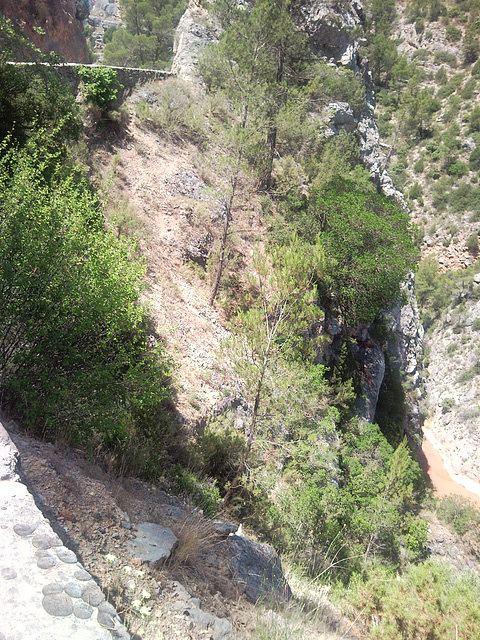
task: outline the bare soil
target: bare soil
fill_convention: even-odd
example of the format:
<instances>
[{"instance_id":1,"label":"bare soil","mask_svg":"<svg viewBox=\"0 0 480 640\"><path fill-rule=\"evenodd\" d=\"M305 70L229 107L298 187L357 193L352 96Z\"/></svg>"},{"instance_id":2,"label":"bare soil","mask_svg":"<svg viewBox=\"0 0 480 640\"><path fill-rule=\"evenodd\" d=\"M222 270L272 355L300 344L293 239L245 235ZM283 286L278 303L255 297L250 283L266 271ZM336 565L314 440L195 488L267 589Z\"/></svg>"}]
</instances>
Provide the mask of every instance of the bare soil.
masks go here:
<instances>
[{"instance_id":1,"label":"bare soil","mask_svg":"<svg viewBox=\"0 0 480 640\"><path fill-rule=\"evenodd\" d=\"M1 418L19 451L23 478L41 508L65 543L74 550L85 567L94 577L124 620L130 632L143 640L182 638L193 640L210 637L192 623L177 606L176 591L180 582L193 597L199 598L201 609L218 617L228 618L233 624L236 639L252 638L258 614L254 606L236 593L235 585L229 580L226 570L221 566L214 572L203 563L204 554L216 544L215 535L205 527L203 518L188 503L168 494L159 487L131 478L119 478L102 468L83 453L59 443L55 445L35 439L22 432L13 421ZM181 541L169 565L161 567L134 559L126 546L134 536L135 526L144 521L154 522L172 529ZM149 608L142 614L142 607Z\"/></svg>"}]
</instances>

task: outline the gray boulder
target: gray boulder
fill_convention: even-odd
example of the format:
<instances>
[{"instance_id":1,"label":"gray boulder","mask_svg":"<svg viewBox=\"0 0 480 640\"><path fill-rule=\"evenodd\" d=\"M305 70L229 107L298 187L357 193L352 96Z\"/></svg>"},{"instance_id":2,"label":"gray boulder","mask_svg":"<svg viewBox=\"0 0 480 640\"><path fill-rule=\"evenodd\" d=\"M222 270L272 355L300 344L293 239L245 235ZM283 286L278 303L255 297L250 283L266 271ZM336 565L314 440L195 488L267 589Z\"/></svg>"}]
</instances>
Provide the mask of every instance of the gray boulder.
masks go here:
<instances>
[{"instance_id":1,"label":"gray boulder","mask_svg":"<svg viewBox=\"0 0 480 640\"><path fill-rule=\"evenodd\" d=\"M261 600L272 603L289 601L292 597L292 593L283 573L280 557L270 545L257 543L244 536L231 535L222 542L222 552L228 561L230 571L239 591L244 594L254 603Z\"/></svg>"},{"instance_id":2,"label":"gray boulder","mask_svg":"<svg viewBox=\"0 0 480 640\"><path fill-rule=\"evenodd\" d=\"M157 524L145 522L138 525L135 539L129 542L127 547L131 554L135 557L145 561L155 562L167 560L178 543L178 539L169 528L163 527Z\"/></svg>"},{"instance_id":3,"label":"gray boulder","mask_svg":"<svg viewBox=\"0 0 480 640\"><path fill-rule=\"evenodd\" d=\"M18 480L17 468L18 462L18 451L1 423L0 424L0 481L7 480L15 481Z\"/></svg>"}]
</instances>

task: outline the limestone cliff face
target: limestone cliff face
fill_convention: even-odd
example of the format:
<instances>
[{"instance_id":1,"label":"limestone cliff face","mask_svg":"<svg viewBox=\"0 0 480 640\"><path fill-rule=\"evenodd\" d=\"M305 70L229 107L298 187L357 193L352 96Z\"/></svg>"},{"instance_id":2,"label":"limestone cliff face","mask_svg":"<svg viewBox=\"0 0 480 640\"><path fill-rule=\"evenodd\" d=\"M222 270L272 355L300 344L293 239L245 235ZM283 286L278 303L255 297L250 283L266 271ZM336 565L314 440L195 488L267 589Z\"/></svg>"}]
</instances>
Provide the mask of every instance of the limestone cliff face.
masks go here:
<instances>
[{"instance_id":1,"label":"limestone cliff face","mask_svg":"<svg viewBox=\"0 0 480 640\"><path fill-rule=\"evenodd\" d=\"M427 414L430 420L429 427L442 449L442 453L450 462L454 472L466 476L476 482L480 482L480 407L479 403L480 391L478 337L478 319L480 315L480 303L478 291L480 287L480 276L477 275L470 286L472 290L468 290L458 297L444 313L429 335L426 354L427 366L426 386L427 390Z\"/></svg>"},{"instance_id":2,"label":"limestone cliff face","mask_svg":"<svg viewBox=\"0 0 480 640\"><path fill-rule=\"evenodd\" d=\"M53 52L61 54L67 62L78 62L85 63L89 61L89 55L83 29L82 19L86 17L88 3L74 0L0 0L0 12L22 30L44 53Z\"/></svg>"},{"instance_id":3,"label":"limestone cliff face","mask_svg":"<svg viewBox=\"0 0 480 640\"><path fill-rule=\"evenodd\" d=\"M218 40L221 30L220 25L197 0L190 0L189 4L177 27L174 43L174 59L172 63L172 72L187 82L195 89L202 90L204 86L198 68L198 62L205 48L210 42Z\"/></svg>"},{"instance_id":4,"label":"limestone cliff face","mask_svg":"<svg viewBox=\"0 0 480 640\"><path fill-rule=\"evenodd\" d=\"M298 26L307 33L312 47L319 56L333 65L349 69L362 76L366 89L366 104L361 114L355 114L348 103L332 102L318 115L325 124L325 137L335 136L343 131L354 132L357 136L364 163L376 185L389 197L402 207L407 207L403 195L395 188L386 168L386 161L380 142L379 132L375 118L375 96L367 60L361 58L360 51L362 41L354 38L352 34L353 29L361 27L364 21L363 8L360 0L347 0L341 3L335 0L305 0L295 18ZM196 0L190 0L189 5L178 26L175 42L175 58L171 69L194 87L201 88L202 82L198 69L198 59L207 44L217 39L221 31L206 9ZM389 316L395 347L388 346L389 363L409 375L414 385L419 383L417 356L420 349L423 333L416 304L412 277L405 285L408 301L404 307L398 306ZM362 396L357 407L359 417L373 422L379 393L385 373L385 354L382 347L373 340L366 327L360 327L355 335L356 342L353 355L360 363L362 374ZM341 341L328 327L324 330L332 337L332 343L322 360L334 358ZM418 429L418 407L413 399L410 409L407 427Z\"/></svg>"},{"instance_id":5,"label":"limestone cliff face","mask_svg":"<svg viewBox=\"0 0 480 640\"><path fill-rule=\"evenodd\" d=\"M361 25L364 20L362 3L357 0L352 0L341 3L335 0L308 0L302 4L298 20L300 27L308 33L313 47L317 53L337 63L355 70L359 45L351 36L351 30Z\"/></svg>"}]
</instances>

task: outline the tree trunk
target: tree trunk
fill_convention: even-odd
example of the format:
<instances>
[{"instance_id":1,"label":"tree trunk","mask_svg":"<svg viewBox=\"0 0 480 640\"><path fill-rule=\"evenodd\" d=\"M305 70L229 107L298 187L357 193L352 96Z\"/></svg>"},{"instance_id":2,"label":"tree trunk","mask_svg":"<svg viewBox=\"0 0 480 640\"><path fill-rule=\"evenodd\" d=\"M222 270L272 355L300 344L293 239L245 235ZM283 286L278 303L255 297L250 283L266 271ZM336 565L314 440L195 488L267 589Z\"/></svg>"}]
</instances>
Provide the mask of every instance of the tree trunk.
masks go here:
<instances>
[{"instance_id":1,"label":"tree trunk","mask_svg":"<svg viewBox=\"0 0 480 640\"><path fill-rule=\"evenodd\" d=\"M225 256L230 225L232 217L231 214L238 181L238 177L234 177L232 184L232 188L230 196L225 204L223 233L220 246L219 255L216 272L209 299L209 306L212 306L217 296L225 263Z\"/></svg>"},{"instance_id":2,"label":"tree trunk","mask_svg":"<svg viewBox=\"0 0 480 640\"><path fill-rule=\"evenodd\" d=\"M267 138L267 157L265 170L260 180L260 187L264 190L270 190L272 186L272 180L273 162L276 151L277 136L278 130L276 119L279 111L279 103L276 99L269 116L269 120ZM285 50L283 42L279 47L277 54L277 61L275 79L275 84L278 88L283 79L285 56Z\"/></svg>"},{"instance_id":3,"label":"tree trunk","mask_svg":"<svg viewBox=\"0 0 480 640\"><path fill-rule=\"evenodd\" d=\"M223 507L227 506L234 492L238 488L242 476L246 468L249 455L256 436L256 427L260 403L260 399L263 386L263 380L265 373L265 368L261 373L257 386L254 403L250 432L248 436L245 450L238 467L236 474L229 487L223 499Z\"/></svg>"}]
</instances>

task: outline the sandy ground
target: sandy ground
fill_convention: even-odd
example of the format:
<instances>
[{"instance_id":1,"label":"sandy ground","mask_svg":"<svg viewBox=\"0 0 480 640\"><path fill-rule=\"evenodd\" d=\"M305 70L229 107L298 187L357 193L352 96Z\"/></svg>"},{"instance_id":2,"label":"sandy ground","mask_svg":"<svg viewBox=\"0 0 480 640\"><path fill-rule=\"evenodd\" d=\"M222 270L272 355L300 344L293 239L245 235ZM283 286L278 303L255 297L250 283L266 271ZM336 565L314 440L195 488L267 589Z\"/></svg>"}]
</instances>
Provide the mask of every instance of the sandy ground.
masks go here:
<instances>
[{"instance_id":1,"label":"sandy ground","mask_svg":"<svg viewBox=\"0 0 480 640\"><path fill-rule=\"evenodd\" d=\"M422 455L420 461L422 467L429 477L434 488L434 492L436 496L441 497L449 495L458 495L470 499L480 509L480 485L471 480L465 476L454 473L451 465L448 459L442 450L440 444L436 439L431 429L431 424L427 421L423 428L424 436L422 446Z\"/></svg>"}]
</instances>

